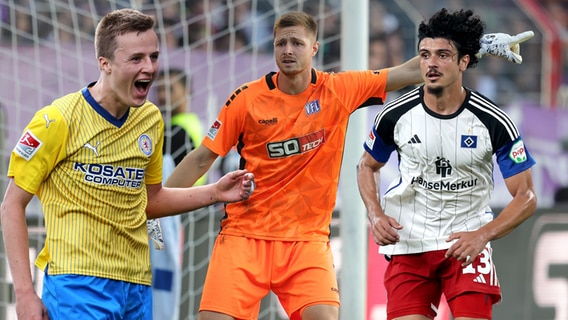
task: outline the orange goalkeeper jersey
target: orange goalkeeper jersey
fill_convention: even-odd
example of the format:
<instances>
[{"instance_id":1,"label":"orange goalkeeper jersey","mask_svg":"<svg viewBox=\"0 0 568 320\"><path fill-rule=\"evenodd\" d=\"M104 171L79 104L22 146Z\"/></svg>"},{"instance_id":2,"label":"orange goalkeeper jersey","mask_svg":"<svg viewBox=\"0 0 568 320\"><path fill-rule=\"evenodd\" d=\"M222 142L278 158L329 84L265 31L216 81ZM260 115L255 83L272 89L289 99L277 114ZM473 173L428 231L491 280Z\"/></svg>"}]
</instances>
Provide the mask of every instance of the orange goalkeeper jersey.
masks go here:
<instances>
[{"instance_id":1,"label":"orange goalkeeper jersey","mask_svg":"<svg viewBox=\"0 0 568 320\"><path fill-rule=\"evenodd\" d=\"M349 115L361 106L382 103L386 97L387 70L373 71L352 71L336 73L323 72L312 69L312 82L304 92L296 95L289 95L282 92L276 86L278 73L270 73L262 78L244 85L234 91L225 104L203 141L204 146L223 157L235 145L241 157L240 166L255 174L256 187L248 201L227 204L226 215L221 224L221 233L260 239L301 241L310 240L325 241L329 239L331 218L335 205L337 188Z\"/></svg>"}]
</instances>

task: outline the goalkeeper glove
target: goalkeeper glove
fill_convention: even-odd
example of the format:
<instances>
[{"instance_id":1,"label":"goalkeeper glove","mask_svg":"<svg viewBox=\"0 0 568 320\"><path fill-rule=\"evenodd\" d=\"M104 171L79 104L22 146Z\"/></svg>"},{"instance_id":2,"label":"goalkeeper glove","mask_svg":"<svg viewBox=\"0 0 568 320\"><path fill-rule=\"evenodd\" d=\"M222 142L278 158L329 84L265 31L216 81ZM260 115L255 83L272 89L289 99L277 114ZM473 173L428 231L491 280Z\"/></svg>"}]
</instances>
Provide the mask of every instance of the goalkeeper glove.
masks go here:
<instances>
[{"instance_id":1,"label":"goalkeeper glove","mask_svg":"<svg viewBox=\"0 0 568 320\"><path fill-rule=\"evenodd\" d=\"M480 51L475 55L479 58L485 55L492 55L509 61L517 64L521 64L523 59L520 53L520 46L519 44L533 37L535 32L531 31L526 31L513 36L503 33L492 33L483 35L480 41L481 47Z\"/></svg>"},{"instance_id":2,"label":"goalkeeper glove","mask_svg":"<svg viewBox=\"0 0 568 320\"><path fill-rule=\"evenodd\" d=\"M147 222L147 230L149 238L151 239L155 249L158 250L163 250L165 246L164 244L164 240L163 240L161 227L158 219L148 219Z\"/></svg>"}]
</instances>

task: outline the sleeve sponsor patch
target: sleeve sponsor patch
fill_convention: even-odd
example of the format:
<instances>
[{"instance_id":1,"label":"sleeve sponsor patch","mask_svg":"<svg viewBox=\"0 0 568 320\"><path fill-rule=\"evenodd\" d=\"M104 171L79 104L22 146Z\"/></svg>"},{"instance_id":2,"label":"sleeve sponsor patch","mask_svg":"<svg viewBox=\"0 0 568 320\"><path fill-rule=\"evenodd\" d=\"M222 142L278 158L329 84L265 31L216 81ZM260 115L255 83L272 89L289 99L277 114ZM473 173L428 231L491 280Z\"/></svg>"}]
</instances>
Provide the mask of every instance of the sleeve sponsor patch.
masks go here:
<instances>
[{"instance_id":1,"label":"sleeve sponsor patch","mask_svg":"<svg viewBox=\"0 0 568 320\"><path fill-rule=\"evenodd\" d=\"M212 140L214 140L216 136L222 125L222 122L217 119L216 119L212 125L209 129L207 133L207 137L208 137Z\"/></svg>"},{"instance_id":2,"label":"sleeve sponsor patch","mask_svg":"<svg viewBox=\"0 0 568 320\"><path fill-rule=\"evenodd\" d=\"M366 144L369 149L372 150L374 145L375 140L375 136L372 130L371 130L368 136L365 141Z\"/></svg>"},{"instance_id":3,"label":"sleeve sponsor patch","mask_svg":"<svg viewBox=\"0 0 568 320\"><path fill-rule=\"evenodd\" d=\"M518 164L526 161L527 159L527 155L525 149L524 144L522 140L520 140L514 144L513 145L509 153L509 156L513 161L514 162Z\"/></svg>"},{"instance_id":4,"label":"sleeve sponsor patch","mask_svg":"<svg viewBox=\"0 0 568 320\"><path fill-rule=\"evenodd\" d=\"M14 147L14 151L25 160L29 161L40 148L42 146L43 142L33 135L32 131L26 130L18 142L15 148Z\"/></svg>"}]
</instances>

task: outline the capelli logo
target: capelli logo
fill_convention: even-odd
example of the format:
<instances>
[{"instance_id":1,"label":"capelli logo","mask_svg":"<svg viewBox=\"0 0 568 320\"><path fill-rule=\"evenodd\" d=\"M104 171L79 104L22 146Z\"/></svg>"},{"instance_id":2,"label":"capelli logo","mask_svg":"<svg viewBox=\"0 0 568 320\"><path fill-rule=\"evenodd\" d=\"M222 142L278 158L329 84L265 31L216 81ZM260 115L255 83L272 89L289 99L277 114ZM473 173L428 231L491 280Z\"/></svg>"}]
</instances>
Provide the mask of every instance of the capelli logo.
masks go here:
<instances>
[{"instance_id":1,"label":"capelli logo","mask_svg":"<svg viewBox=\"0 0 568 320\"><path fill-rule=\"evenodd\" d=\"M264 125L273 125L277 124L278 120L276 117L271 119L266 119L258 120L258 123Z\"/></svg>"}]
</instances>

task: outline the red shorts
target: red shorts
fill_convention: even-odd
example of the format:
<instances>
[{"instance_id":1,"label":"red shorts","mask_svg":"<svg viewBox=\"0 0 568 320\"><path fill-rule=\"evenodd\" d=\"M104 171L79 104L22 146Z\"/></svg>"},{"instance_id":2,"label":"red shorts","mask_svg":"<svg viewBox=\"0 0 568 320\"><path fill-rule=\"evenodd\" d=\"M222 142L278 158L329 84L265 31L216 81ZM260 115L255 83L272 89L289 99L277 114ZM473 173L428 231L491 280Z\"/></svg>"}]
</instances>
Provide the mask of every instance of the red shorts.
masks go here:
<instances>
[{"instance_id":1,"label":"red shorts","mask_svg":"<svg viewBox=\"0 0 568 320\"><path fill-rule=\"evenodd\" d=\"M339 306L339 294L330 242L304 242L260 240L226 235L219 235L216 240L206 277L199 311L211 311L229 315L236 319L257 319L262 298L272 290L278 297L283 308L291 319L301 319L301 314L306 307L318 304Z\"/></svg>"},{"instance_id":2,"label":"red shorts","mask_svg":"<svg viewBox=\"0 0 568 320\"><path fill-rule=\"evenodd\" d=\"M388 319L411 315L424 315L434 319L443 292L454 317L467 317L491 319L492 305L501 300L501 291L491 256L491 248L486 247L469 266L463 267L460 262L453 258L445 258L445 250L405 255L393 255L387 267L384 280L388 298L387 305Z\"/></svg>"}]
</instances>

